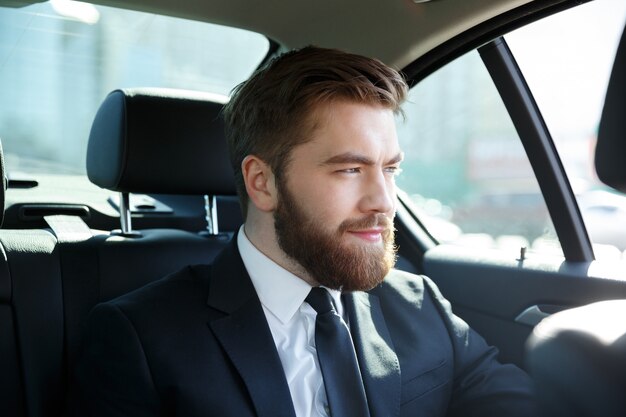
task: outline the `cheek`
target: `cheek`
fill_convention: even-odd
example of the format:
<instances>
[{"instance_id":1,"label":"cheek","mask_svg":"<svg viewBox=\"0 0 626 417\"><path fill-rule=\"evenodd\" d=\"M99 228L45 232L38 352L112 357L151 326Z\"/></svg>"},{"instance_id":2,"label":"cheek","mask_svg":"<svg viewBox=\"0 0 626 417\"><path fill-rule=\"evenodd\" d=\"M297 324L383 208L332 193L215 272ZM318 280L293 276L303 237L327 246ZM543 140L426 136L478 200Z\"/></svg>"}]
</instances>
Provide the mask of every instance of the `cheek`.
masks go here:
<instances>
[{"instance_id":1,"label":"cheek","mask_svg":"<svg viewBox=\"0 0 626 417\"><path fill-rule=\"evenodd\" d=\"M323 187L313 187L308 189L308 193L303 187L302 192L301 206L313 219L320 219L323 223L332 227L336 226L348 218L353 217L354 207L357 205L351 195L345 187L334 187L327 184Z\"/></svg>"}]
</instances>

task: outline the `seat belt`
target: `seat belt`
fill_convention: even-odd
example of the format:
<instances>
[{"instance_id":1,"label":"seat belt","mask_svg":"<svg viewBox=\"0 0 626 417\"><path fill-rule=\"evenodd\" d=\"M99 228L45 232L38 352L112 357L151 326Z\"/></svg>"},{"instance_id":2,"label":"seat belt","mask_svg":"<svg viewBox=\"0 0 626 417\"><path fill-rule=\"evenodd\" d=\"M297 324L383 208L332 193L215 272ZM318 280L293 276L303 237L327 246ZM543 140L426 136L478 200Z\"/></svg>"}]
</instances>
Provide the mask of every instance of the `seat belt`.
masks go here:
<instances>
[{"instance_id":1,"label":"seat belt","mask_svg":"<svg viewBox=\"0 0 626 417\"><path fill-rule=\"evenodd\" d=\"M87 240L92 237L92 233L87 224L83 221L81 217L66 215L49 215L44 217L44 219L51 228L59 243L79 242L82 241Z\"/></svg>"}]
</instances>

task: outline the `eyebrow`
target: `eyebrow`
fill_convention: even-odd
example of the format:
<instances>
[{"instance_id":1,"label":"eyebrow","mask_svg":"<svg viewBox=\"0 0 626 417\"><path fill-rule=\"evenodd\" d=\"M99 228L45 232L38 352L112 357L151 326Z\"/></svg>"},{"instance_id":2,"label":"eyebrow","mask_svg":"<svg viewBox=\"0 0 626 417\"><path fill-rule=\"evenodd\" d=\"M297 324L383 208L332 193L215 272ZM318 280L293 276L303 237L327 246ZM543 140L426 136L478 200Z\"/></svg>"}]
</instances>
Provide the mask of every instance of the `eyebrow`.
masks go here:
<instances>
[{"instance_id":1,"label":"eyebrow","mask_svg":"<svg viewBox=\"0 0 626 417\"><path fill-rule=\"evenodd\" d=\"M333 156L322 162L321 165L349 164L351 163L363 165L374 165L375 161L365 156L351 152L346 152L341 154ZM403 160L403 154L404 153L400 152L383 164L385 165L390 165L398 163Z\"/></svg>"}]
</instances>

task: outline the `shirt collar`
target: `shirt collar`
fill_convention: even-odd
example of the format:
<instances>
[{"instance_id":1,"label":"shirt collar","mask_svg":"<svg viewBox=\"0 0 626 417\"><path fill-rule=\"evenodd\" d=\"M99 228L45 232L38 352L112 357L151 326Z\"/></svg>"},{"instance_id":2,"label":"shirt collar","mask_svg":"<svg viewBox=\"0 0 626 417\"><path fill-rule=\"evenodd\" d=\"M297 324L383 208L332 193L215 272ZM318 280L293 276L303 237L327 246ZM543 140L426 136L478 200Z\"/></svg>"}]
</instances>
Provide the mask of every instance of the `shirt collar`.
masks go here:
<instances>
[{"instance_id":1,"label":"shirt collar","mask_svg":"<svg viewBox=\"0 0 626 417\"><path fill-rule=\"evenodd\" d=\"M310 284L285 269L273 261L253 245L247 237L243 225L239 230L237 237L237 244L244 264L254 286L260 301L266 308L284 324L290 321L302 304L312 288ZM344 315L341 300L341 291L333 290L327 288L334 300L340 316Z\"/></svg>"}]
</instances>

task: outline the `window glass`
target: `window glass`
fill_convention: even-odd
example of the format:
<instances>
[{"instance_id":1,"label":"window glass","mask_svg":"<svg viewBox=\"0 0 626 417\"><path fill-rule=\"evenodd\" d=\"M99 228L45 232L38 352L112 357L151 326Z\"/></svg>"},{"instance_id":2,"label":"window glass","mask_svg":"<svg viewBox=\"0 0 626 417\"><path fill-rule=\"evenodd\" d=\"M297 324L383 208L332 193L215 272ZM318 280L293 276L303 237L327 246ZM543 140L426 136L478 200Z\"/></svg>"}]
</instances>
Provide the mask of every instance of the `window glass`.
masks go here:
<instances>
[{"instance_id":1,"label":"window glass","mask_svg":"<svg viewBox=\"0 0 626 417\"><path fill-rule=\"evenodd\" d=\"M424 225L438 241L468 246L504 249L518 255L521 247L546 253L562 254L542 196L527 157L502 101L478 53L473 51L442 68L411 89L408 101L404 106L407 119L398 121L398 133L405 157L397 183L407 196Z\"/></svg>"},{"instance_id":2,"label":"window glass","mask_svg":"<svg viewBox=\"0 0 626 417\"><path fill-rule=\"evenodd\" d=\"M626 2L622 0L596 0L534 23L509 34L506 39L524 75L548 126L569 178L590 237L594 245L596 259L621 258L626 250L626 196L613 191L599 182L592 164L598 127L609 77L617 46L626 21Z\"/></svg>"},{"instance_id":3,"label":"window glass","mask_svg":"<svg viewBox=\"0 0 626 417\"><path fill-rule=\"evenodd\" d=\"M93 117L105 96L114 89L130 87L163 87L196 90L227 95L234 86L248 77L268 52L268 40L261 35L241 30L203 23L64 0L53 1L21 8L0 8L0 137L4 145L6 163L10 174L16 171L31 172L84 173L87 141Z\"/></svg>"}]
</instances>

